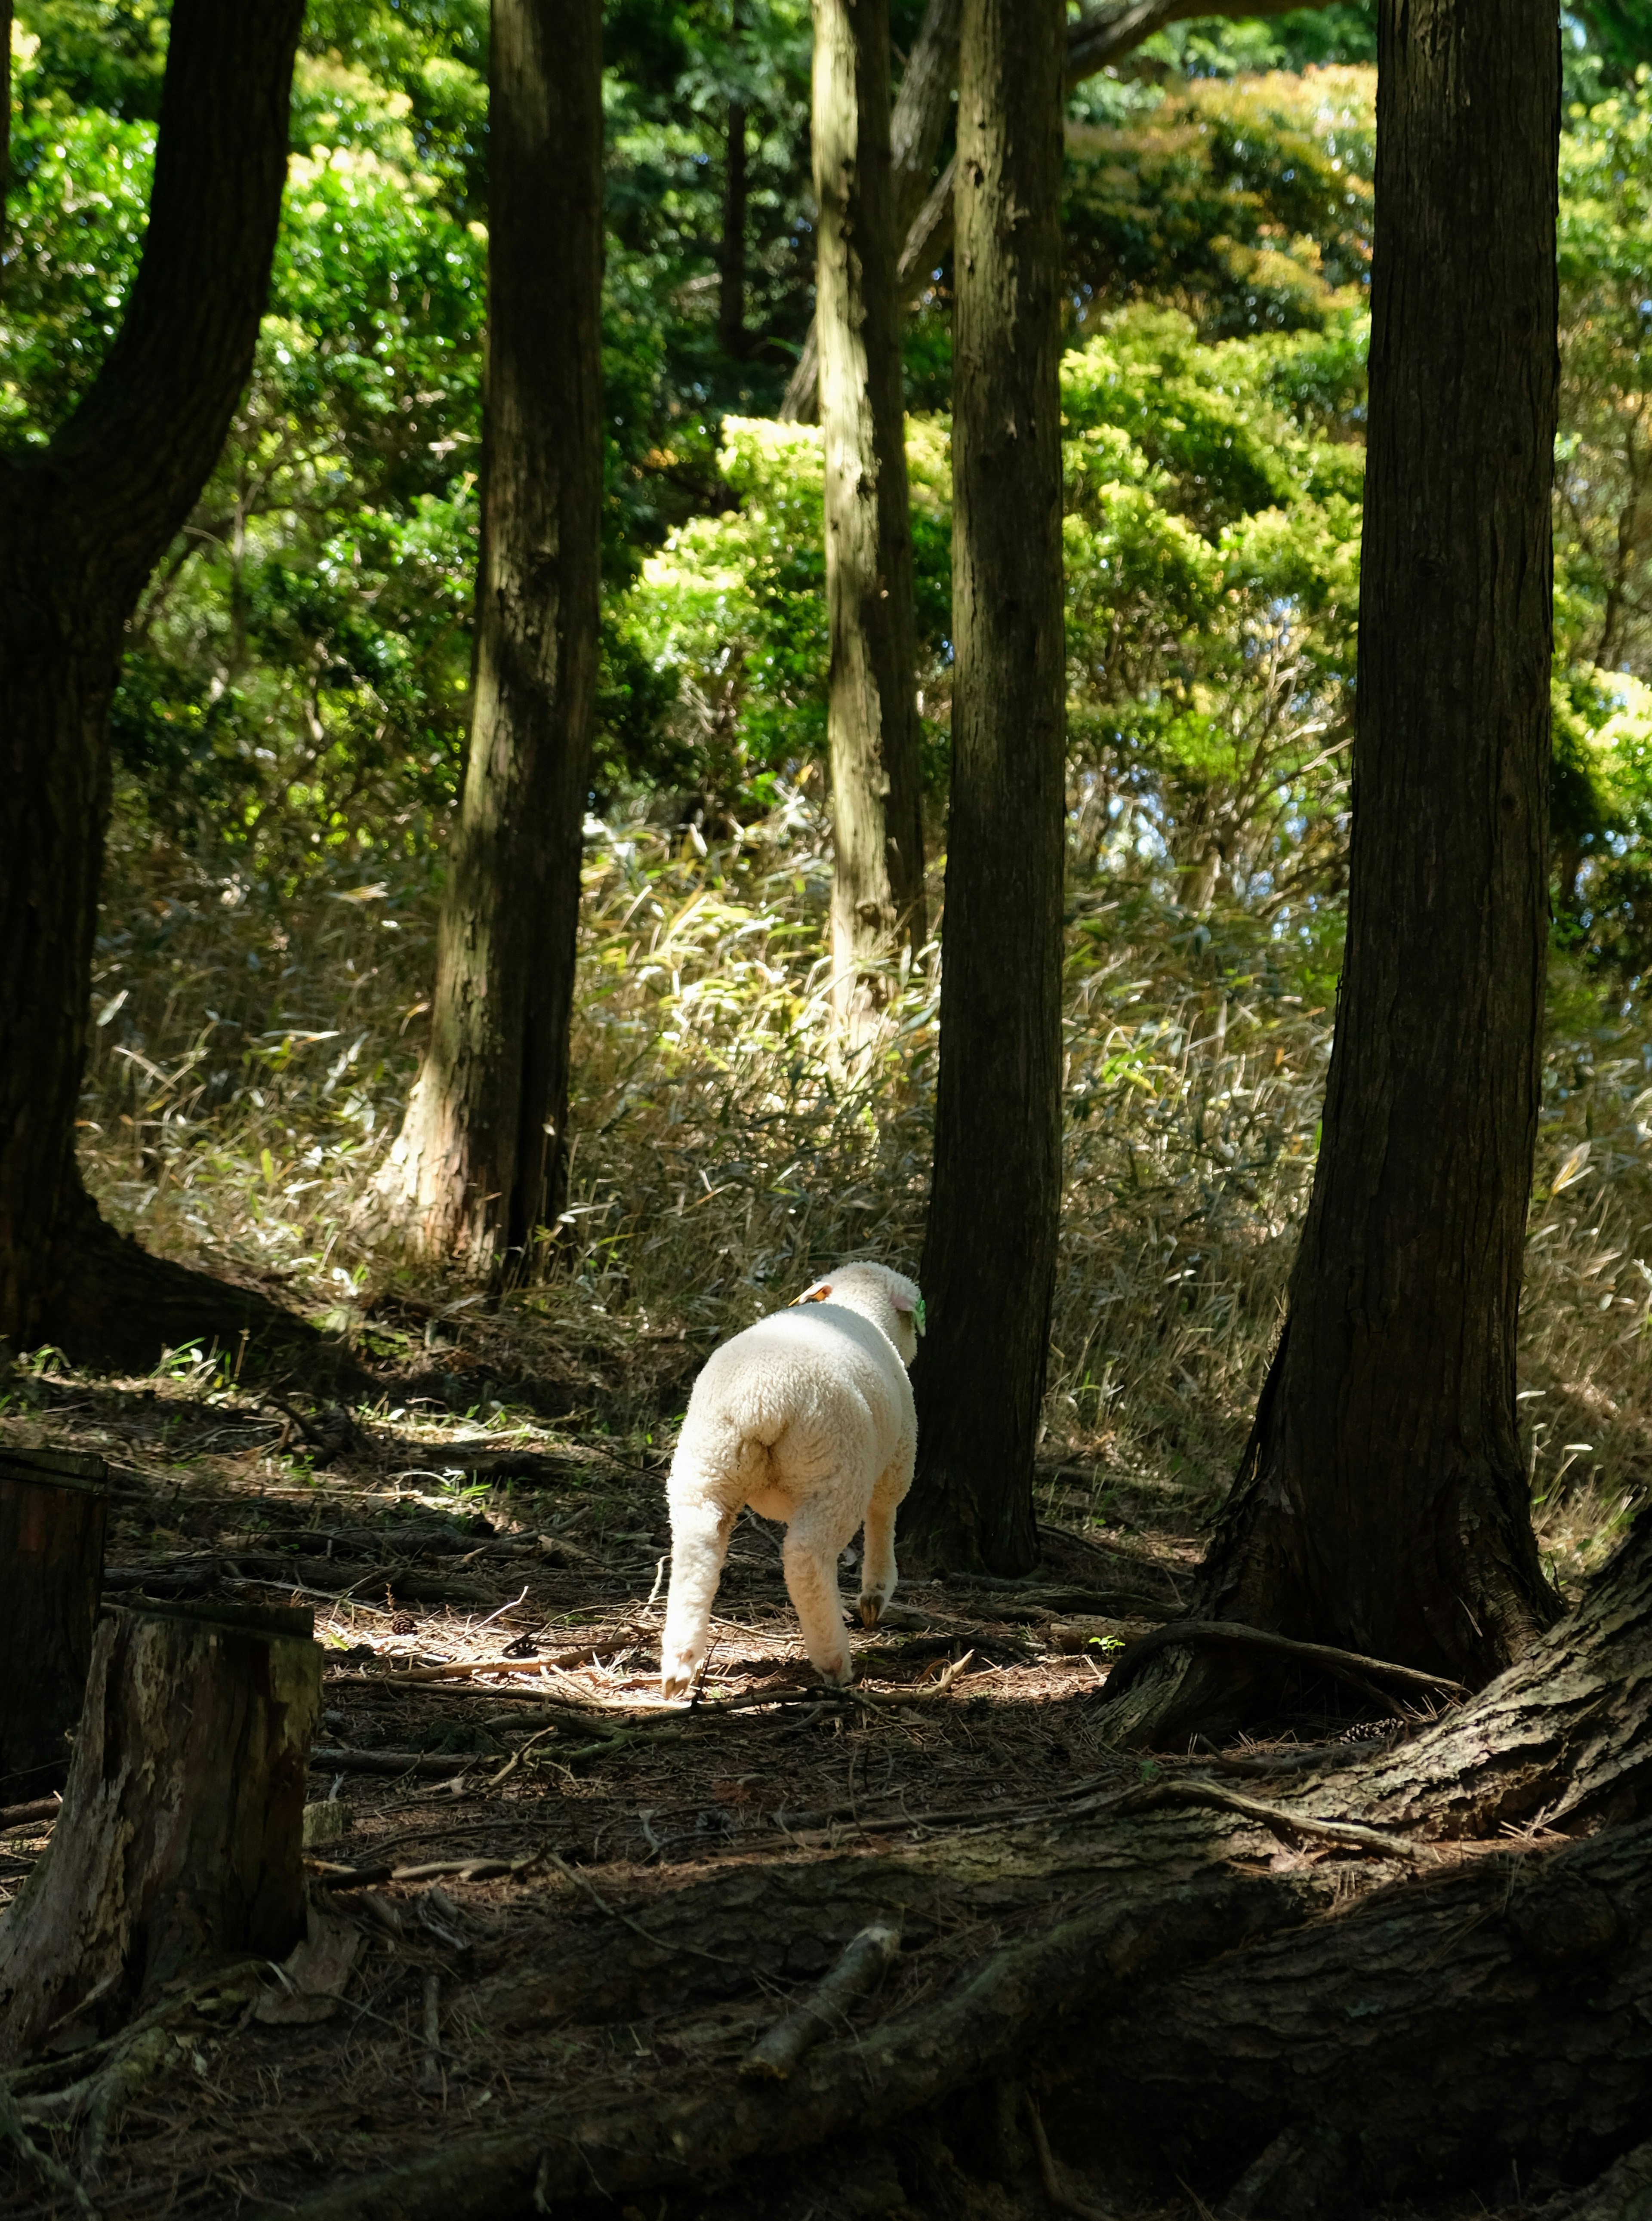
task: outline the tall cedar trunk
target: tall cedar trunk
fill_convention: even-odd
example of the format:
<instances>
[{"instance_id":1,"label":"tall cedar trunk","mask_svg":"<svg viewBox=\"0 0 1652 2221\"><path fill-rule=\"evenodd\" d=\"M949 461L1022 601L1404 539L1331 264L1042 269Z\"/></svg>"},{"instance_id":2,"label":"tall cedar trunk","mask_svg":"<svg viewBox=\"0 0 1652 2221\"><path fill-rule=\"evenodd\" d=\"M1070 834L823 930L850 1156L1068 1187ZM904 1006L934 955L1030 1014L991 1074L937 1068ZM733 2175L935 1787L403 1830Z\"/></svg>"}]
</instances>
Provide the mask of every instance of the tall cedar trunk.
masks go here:
<instances>
[{"instance_id":1,"label":"tall cedar trunk","mask_svg":"<svg viewBox=\"0 0 1652 2221\"><path fill-rule=\"evenodd\" d=\"M1064 794L1064 654L1059 389L1060 0L965 0L961 66L959 241L954 378L954 632L956 656L934 1179L921 1277L931 1319L917 1373L920 1461L906 1526L935 1561L1015 1573L1037 1558L1030 1473L1045 1373L1061 1188L1061 996Z\"/></svg>"},{"instance_id":2,"label":"tall cedar trunk","mask_svg":"<svg viewBox=\"0 0 1652 2221\"><path fill-rule=\"evenodd\" d=\"M291 72L302 0L276 0L259 9L222 9L208 0L178 0L172 13L148 225L141 266L116 344L86 399L47 448L0 455L0 781L8 799L0 823L0 1335L21 1345L47 1337L78 1354L155 1350L157 1322L129 1300L150 1279L163 1289L167 1318L210 1318L216 1284L153 1262L103 1228L80 1186L72 1144L88 1023L91 958L110 793L106 716L128 620L148 573L185 520L216 458L250 366L267 283L285 167ZM225 1307L240 1324L276 1320L271 1306L230 1295Z\"/></svg>"},{"instance_id":3,"label":"tall cedar trunk","mask_svg":"<svg viewBox=\"0 0 1652 2221\"><path fill-rule=\"evenodd\" d=\"M853 1049L870 1035L883 995L879 976L898 934L921 947L924 937L922 810L915 689L915 619L898 318L893 290L894 241L889 156L888 0L815 0L812 140L818 219L817 290L822 347L821 401L825 454L825 553L830 645L828 723L833 787L835 856L832 917L835 1008L841 1045Z\"/></svg>"},{"instance_id":4,"label":"tall cedar trunk","mask_svg":"<svg viewBox=\"0 0 1652 2221\"><path fill-rule=\"evenodd\" d=\"M489 1273L521 1257L541 1227L554 1227L565 1200L569 1053L583 823L597 664L602 466L600 294L603 250L600 0L493 0L491 67L489 345L472 726L465 783L441 914L430 1044L398 1140L379 1179L379 1203L415 1253Z\"/></svg>"},{"instance_id":5,"label":"tall cedar trunk","mask_svg":"<svg viewBox=\"0 0 1652 2221\"><path fill-rule=\"evenodd\" d=\"M738 361L747 352L745 318L748 183L747 108L742 101L730 99L727 108L723 203L719 259L719 342L724 353Z\"/></svg>"},{"instance_id":6,"label":"tall cedar trunk","mask_svg":"<svg viewBox=\"0 0 1652 2221\"><path fill-rule=\"evenodd\" d=\"M10 182L11 81L11 38L13 18L12 0L0 0L0 283L3 283L3 270L7 245L6 204Z\"/></svg>"},{"instance_id":7,"label":"tall cedar trunk","mask_svg":"<svg viewBox=\"0 0 1652 2221\"><path fill-rule=\"evenodd\" d=\"M925 289L934 268L953 243L953 165L937 182L932 175L956 82L961 0L931 0L903 77L892 127L898 239L904 241L897 264L897 291L904 310ZM1121 59L1171 22L1197 16L1266 16L1299 11L1299 0L1114 0L1089 9L1067 28L1065 79L1071 88ZM811 323L779 413L782 421L810 422L816 416L819 362L817 324Z\"/></svg>"},{"instance_id":8,"label":"tall cedar trunk","mask_svg":"<svg viewBox=\"0 0 1652 2221\"><path fill-rule=\"evenodd\" d=\"M1525 1649L1557 1609L1538 1564L1516 1429L1515 1361L1518 1301L1537 1110L1547 927L1551 463L1557 377L1555 240L1560 61L1553 10L1523 0L1385 0L1380 20L1376 228L1348 938L1317 1173L1291 1287L1288 1322L1205 1569L1194 1617L1231 1618L1450 1674L1477 1687ZM1173 1744L1259 1700L1229 1655L1171 1651L1113 1705L1111 1731Z\"/></svg>"},{"instance_id":9,"label":"tall cedar trunk","mask_svg":"<svg viewBox=\"0 0 1652 2221\"><path fill-rule=\"evenodd\" d=\"M903 72L890 123L890 158L895 241L903 241L928 192L956 84L961 0L930 0ZM782 422L811 422L817 416L820 366L818 316L811 322L778 414Z\"/></svg>"}]
</instances>

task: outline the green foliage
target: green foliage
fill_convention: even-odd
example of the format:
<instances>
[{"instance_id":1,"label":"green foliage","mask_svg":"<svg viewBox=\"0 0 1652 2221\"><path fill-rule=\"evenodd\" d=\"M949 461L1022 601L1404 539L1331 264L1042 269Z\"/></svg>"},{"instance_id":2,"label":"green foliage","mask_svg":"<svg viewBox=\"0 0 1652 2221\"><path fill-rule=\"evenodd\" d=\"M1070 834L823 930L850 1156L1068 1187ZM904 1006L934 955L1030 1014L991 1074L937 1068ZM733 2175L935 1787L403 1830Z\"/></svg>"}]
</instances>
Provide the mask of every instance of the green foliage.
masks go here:
<instances>
[{"instance_id":1,"label":"green foliage","mask_svg":"<svg viewBox=\"0 0 1652 2221\"><path fill-rule=\"evenodd\" d=\"M1081 328L1093 316L1140 297L1172 302L1192 316L1208 339L1268 329L1319 329L1332 322L1368 279L1374 141L1374 81L1370 70L1341 66L1242 78L1199 78L1159 92L1098 79L1087 103L1090 122L1069 128L1064 233L1069 286Z\"/></svg>"},{"instance_id":2,"label":"green foliage","mask_svg":"<svg viewBox=\"0 0 1652 2221\"><path fill-rule=\"evenodd\" d=\"M1643 64L1636 82L1589 108L1574 105L1561 140L1559 261L1561 291L1561 429L1556 453L1556 641L1555 831L1557 867L1556 904L1564 937L1626 981L1639 979L1652 960L1652 769L1648 753L1648 679L1652 679L1652 522L1643 494L1652 465L1652 380L1646 350L1652 318L1652 89Z\"/></svg>"}]
</instances>

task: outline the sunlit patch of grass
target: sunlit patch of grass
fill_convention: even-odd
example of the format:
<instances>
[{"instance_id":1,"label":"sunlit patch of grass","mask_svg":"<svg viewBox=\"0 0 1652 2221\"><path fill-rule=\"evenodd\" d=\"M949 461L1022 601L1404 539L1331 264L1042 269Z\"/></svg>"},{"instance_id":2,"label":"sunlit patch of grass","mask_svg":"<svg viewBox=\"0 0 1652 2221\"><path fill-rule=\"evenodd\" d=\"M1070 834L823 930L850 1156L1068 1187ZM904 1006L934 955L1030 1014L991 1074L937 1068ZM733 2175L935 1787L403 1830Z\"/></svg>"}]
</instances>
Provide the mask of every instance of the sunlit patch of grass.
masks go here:
<instances>
[{"instance_id":1,"label":"sunlit patch of grass","mask_svg":"<svg viewBox=\"0 0 1652 2221\"><path fill-rule=\"evenodd\" d=\"M804 796L789 795L768 823L712 848L643 823L589 829L575 1045L574 1156L558 1268L494 1301L362 1246L355 1207L396 1127L416 1066L434 944L429 885L379 869L372 884L278 900L203 867L160 896L151 855L116 859L81 1136L87 1176L109 1215L155 1247L264 1279L374 1356L441 1377L447 1414L496 1436L531 1422L512 1383L555 1381L559 1427L657 1462L705 1352L845 1255L874 1254L911 1269L921 1252L938 1037L936 950L892 968L883 1038L849 1073L830 1053L827 826ZM1042 1517L1184 1535L1215 1505L1230 1477L1282 1317L1286 1279L1310 1186L1330 1045L1331 957L1236 914L1192 923L1136 880L1100 871L1069 890L1066 1010L1067 1184L1038 1485ZM1550 1049L1520 1354L1521 1412L1542 1544L1567 1578L1587 1567L1652 1476L1647 1375L1652 1255L1649 1188L1652 1042L1563 979Z\"/></svg>"}]
</instances>

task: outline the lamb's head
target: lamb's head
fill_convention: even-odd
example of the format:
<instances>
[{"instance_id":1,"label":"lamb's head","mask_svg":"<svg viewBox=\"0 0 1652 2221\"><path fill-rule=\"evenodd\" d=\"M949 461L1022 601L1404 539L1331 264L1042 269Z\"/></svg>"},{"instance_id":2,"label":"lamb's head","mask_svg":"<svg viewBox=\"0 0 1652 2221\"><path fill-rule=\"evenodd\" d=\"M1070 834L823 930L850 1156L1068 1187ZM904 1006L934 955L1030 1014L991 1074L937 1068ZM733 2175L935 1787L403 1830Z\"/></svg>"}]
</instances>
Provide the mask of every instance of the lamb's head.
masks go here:
<instances>
[{"instance_id":1,"label":"lamb's head","mask_svg":"<svg viewBox=\"0 0 1652 2221\"><path fill-rule=\"evenodd\" d=\"M793 1302L798 1305L829 1301L859 1312L876 1323L889 1338L907 1367L912 1364L924 1326L924 1304L916 1283L892 1269L873 1262L850 1262L822 1277Z\"/></svg>"}]
</instances>

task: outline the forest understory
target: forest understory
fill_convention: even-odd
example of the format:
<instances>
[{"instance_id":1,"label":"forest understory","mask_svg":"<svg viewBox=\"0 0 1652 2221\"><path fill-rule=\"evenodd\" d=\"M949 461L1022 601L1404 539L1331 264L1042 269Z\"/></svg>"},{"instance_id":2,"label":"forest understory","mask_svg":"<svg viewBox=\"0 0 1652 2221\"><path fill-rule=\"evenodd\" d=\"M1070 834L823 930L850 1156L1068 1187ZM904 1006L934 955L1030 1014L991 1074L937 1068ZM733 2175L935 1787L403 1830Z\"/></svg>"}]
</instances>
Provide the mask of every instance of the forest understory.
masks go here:
<instances>
[{"instance_id":1,"label":"forest understory","mask_svg":"<svg viewBox=\"0 0 1652 2221\"><path fill-rule=\"evenodd\" d=\"M776 1532L747 1514L730 1551L707 1673L689 1707L661 1704L655 1680L665 1567L664 1455L641 1426L604 1430L590 1358L541 1391L568 1419L501 1407L486 1427L460 1421L413 1375L353 1411L287 1383L238 1386L209 1361L123 1380L34 1362L15 1375L0 1439L102 1454L125 1492L111 1525L107 1597L310 1603L326 1655L325 1711L310 1772L310 1936L283 1969L243 1965L158 1995L125 2027L101 2027L95 1999L5 2081L7 2213L376 2215L932 2216L1558 2215L1629 2217L1644 2190L1567 2202L1636 2140L1651 2031L1644 1681L1652 1665L1648 1522L1539 1654L1472 1704L1370 1703L1305 1680L1263 1739L1156 1759L1111 1748L1098 1699L1118 1647L1173 1614L1201 1542L1185 1495L1111 1467L1106 1446L1040 1473L1044 1562L1021 1583L907 1579L883 1628L852 1636L860 1678L847 1696L814 1683L782 1588ZM898 1953L875 1993L841 2004L790 2080L742 2074L746 2056L874 1923L898 1931ZM0 1886L14 1894L51 1838L49 1802L0 1815ZM623 1401L679 1399L695 1361L685 1342L637 1347Z\"/></svg>"}]
</instances>

